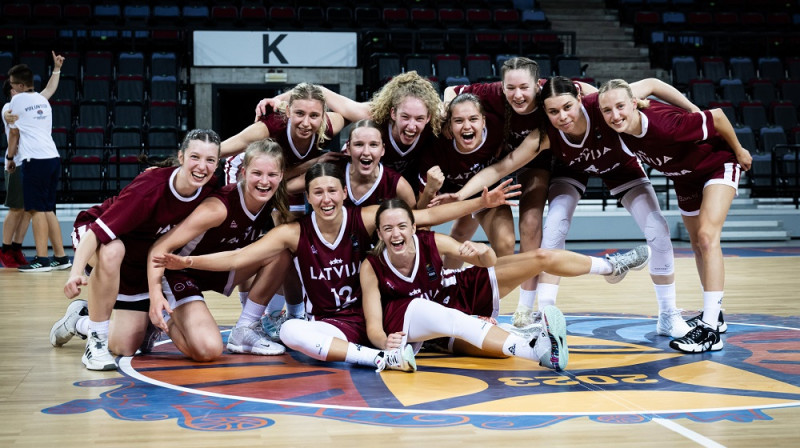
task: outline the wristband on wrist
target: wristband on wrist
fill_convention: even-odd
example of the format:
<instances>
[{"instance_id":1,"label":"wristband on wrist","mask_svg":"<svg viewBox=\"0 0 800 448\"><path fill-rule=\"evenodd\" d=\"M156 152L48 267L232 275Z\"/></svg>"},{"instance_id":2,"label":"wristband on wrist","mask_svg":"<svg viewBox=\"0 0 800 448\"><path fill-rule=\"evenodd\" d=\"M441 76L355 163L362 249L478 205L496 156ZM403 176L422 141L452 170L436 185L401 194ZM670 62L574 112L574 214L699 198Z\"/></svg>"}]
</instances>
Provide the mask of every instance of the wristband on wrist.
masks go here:
<instances>
[{"instance_id":1,"label":"wristband on wrist","mask_svg":"<svg viewBox=\"0 0 800 448\"><path fill-rule=\"evenodd\" d=\"M5 158L10 161L14 159L14 156L12 156L6 155Z\"/></svg>"},{"instance_id":2,"label":"wristband on wrist","mask_svg":"<svg viewBox=\"0 0 800 448\"><path fill-rule=\"evenodd\" d=\"M54 71L53 70L52 75L59 74L61 73L60 69L59 71Z\"/></svg>"}]
</instances>

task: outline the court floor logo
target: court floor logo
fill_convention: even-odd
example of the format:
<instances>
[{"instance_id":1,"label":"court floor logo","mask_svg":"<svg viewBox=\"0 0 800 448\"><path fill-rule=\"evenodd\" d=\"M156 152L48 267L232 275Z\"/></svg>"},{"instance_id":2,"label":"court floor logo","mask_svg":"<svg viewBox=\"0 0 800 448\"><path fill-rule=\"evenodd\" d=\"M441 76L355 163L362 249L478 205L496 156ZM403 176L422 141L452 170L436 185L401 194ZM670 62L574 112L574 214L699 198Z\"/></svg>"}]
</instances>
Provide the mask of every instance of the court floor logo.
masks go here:
<instances>
[{"instance_id":1,"label":"court floor logo","mask_svg":"<svg viewBox=\"0 0 800 448\"><path fill-rule=\"evenodd\" d=\"M416 360L420 370L413 374L394 371L375 372L371 369L342 363L320 363L295 352L275 357L224 354L216 363L200 364L186 361L168 340L159 344L151 355L120 358L120 378L76 382L78 387L116 387L91 400L76 400L42 410L50 414L71 414L103 410L115 418L142 421L175 419L181 427L212 431L240 431L273 426L277 415L294 415L392 427L440 427L466 424L488 429L527 429L551 425L565 420L587 417L598 422L626 424L684 419L702 422L771 420L768 409L800 406L800 327L798 319L769 316L730 316L724 351L690 355L678 353L668 347L669 339L655 334L655 319L591 315L568 317L570 361L566 372L554 372L522 359L492 359L421 353Z\"/></svg>"}]
</instances>

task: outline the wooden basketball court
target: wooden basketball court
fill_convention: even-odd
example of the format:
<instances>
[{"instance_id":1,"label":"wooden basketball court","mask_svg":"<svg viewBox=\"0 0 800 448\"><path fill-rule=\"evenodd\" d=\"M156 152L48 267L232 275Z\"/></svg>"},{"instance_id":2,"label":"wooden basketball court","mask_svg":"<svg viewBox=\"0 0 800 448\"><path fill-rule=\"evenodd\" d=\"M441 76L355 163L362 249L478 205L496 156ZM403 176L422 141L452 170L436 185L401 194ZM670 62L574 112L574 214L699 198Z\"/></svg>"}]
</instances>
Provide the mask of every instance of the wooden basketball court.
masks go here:
<instances>
[{"instance_id":1,"label":"wooden basketball court","mask_svg":"<svg viewBox=\"0 0 800 448\"><path fill-rule=\"evenodd\" d=\"M654 336L655 295L646 271L633 272L619 285L609 285L596 275L562 281L558 305L568 317L571 352L569 369L562 374L546 370L526 361L486 359L420 354L418 373L384 372L338 364L309 363L295 356L263 357L225 355L213 365L187 363L166 342L151 355L122 359L122 372L90 372L79 362L85 344L77 338L59 349L49 346L48 331L69 303L61 291L68 272L23 274L7 269L0 270L2 302L0 389L0 447L163 446L221 447L238 446L503 446L750 446L758 444L793 446L800 444L800 315L798 296L800 251L790 247L782 256L727 256L725 311L730 328L725 336L726 348L713 354L681 355L667 348L668 338ZM690 316L701 307L701 291L693 260L684 255L676 259L678 303ZM221 327L232 326L239 314L239 300L211 294L207 300ZM516 306L516 292L502 300L501 313L510 314Z\"/></svg>"}]
</instances>

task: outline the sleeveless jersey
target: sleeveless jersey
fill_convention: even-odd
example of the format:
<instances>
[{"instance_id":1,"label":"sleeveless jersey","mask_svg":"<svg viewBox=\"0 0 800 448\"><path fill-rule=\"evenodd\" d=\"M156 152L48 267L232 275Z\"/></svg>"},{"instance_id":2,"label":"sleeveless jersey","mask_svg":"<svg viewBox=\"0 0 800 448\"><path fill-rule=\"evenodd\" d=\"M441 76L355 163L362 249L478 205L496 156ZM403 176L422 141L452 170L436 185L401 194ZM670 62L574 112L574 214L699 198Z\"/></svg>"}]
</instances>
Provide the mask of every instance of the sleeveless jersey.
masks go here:
<instances>
[{"instance_id":1,"label":"sleeveless jersey","mask_svg":"<svg viewBox=\"0 0 800 448\"><path fill-rule=\"evenodd\" d=\"M343 224L335 241L329 242L322 238L316 224L314 212L299 219L300 233L297 249L294 254L294 263L303 285L306 307L306 312L310 319L318 319L353 314L362 314L361 293L359 273L361 263L371 246L370 237L362 221L360 208L343 207Z\"/></svg>"},{"instance_id":2,"label":"sleeveless jersey","mask_svg":"<svg viewBox=\"0 0 800 448\"><path fill-rule=\"evenodd\" d=\"M402 176L391 168L385 167L382 163L378 165L379 173L378 178L369 191L360 198L355 198L351 188L350 168L351 164L348 161L344 167L345 173L347 196L345 200L345 205L363 207L371 205L378 205L384 200L396 197L397 193L397 184Z\"/></svg>"}]
</instances>

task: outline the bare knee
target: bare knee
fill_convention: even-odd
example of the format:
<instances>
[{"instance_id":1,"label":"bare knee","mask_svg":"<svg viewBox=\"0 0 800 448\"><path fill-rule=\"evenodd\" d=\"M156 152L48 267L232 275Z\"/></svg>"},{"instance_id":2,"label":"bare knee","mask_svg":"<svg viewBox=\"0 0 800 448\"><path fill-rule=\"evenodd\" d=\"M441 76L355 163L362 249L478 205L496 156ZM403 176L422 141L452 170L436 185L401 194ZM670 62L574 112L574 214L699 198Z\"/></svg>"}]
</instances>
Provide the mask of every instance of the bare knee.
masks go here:
<instances>
[{"instance_id":1,"label":"bare knee","mask_svg":"<svg viewBox=\"0 0 800 448\"><path fill-rule=\"evenodd\" d=\"M221 337L214 338L210 335L198 343L194 344L191 351L192 353L187 355L194 361L199 362L210 362L219 358L222 354L223 346Z\"/></svg>"}]
</instances>

